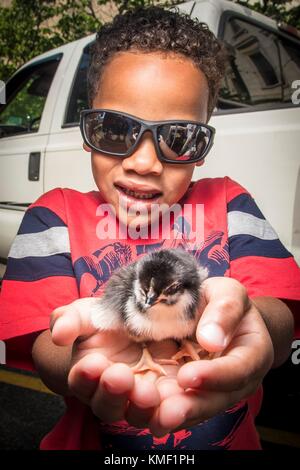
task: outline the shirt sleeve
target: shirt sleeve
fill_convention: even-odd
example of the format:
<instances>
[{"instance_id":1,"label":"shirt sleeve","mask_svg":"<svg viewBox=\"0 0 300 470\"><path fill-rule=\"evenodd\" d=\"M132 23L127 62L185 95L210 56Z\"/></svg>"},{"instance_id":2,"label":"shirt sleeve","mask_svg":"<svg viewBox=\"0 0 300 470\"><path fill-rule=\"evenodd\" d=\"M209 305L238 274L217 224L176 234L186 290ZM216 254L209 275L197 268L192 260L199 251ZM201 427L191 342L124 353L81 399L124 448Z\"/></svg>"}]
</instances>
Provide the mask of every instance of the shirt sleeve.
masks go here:
<instances>
[{"instance_id":1,"label":"shirt sleeve","mask_svg":"<svg viewBox=\"0 0 300 470\"><path fill-rule=\"evenodd\" d=\"M289 301L296 301L298 312L295 316L297 331L299 327L300 299L300 270L293 256L280 241L276 232L261 212L253 198L247 190L229 178L226 178L227 184L227 206L228 236L230 260L230 272L232 277L240 281L247 289L250 297L259 296L270 296Z\"/></svg>"},{"instance_id":2,"label":"shirt sleeve","mask_svg":"<svg viewBox=\"0 0 300 470\"><path fill-rule=\"evenodd\" d=\"M33 204L26 211L18 232L9 252L6 271L2 283L0 299L0 340L9 340L7 344L25 344L28 350L28 338L35 339L35 333L49 328L50 313L57 307L68 304L79 297L77 285L71 259L69 236L67 222L65 217L63 189L55 189L43 195Z\"/></svg>"}]
</instances>

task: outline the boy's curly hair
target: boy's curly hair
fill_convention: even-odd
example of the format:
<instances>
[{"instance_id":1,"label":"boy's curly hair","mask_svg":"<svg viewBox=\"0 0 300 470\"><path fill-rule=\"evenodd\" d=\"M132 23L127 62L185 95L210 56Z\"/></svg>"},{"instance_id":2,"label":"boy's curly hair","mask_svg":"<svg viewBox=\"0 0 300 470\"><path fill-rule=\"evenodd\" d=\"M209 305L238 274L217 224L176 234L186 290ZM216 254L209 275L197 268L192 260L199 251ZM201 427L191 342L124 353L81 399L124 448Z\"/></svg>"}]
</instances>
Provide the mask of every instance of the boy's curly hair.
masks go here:
<instances>
[{"instance_id":1,"label":"boy's curly hair","mask_svg":"<svg viewBox=\"0 0 300 470\"><path fill-rule=\"evenodd\" d=\"M208 28L207 24L200 22L196 19L192 19L186 14L181 12L177 9L171 11L159 6L152 6L148 7L140 7L115 16L112 22L104 25L97 34L96 41L93 46L91 61L88 74L88 96L90 107L96 95L104 67L115 53L127 51L131 49L143 52L171 52L180 54L193 61L196 66L204 73L207 79L209 88L208 119L210 117L216 103L221 81L225 72L226 57L225 48Z\"/></svg>"}]
</instances>

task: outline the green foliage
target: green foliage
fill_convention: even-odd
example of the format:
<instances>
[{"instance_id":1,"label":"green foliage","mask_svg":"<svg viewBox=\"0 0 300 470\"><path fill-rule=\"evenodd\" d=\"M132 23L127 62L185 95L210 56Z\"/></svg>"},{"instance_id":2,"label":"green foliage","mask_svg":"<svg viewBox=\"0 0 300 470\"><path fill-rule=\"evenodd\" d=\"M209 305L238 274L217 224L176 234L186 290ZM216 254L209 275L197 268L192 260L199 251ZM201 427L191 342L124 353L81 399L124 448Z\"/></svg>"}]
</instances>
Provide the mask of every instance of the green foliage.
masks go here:
<instances>
[{"instance_id":1,"label":"green foliage","mask_svg":"<svg viewBox=\"0 0 300 470\"><path fill-rule=\"evenodd\" d=\"M250 0L233 0L237 3L252 9L265 15L277 21L282 21L300 29L300 5L294 5L293 7L291 0L269 0L257 1L254 3Z\"/></svg>"},{"instance_id":2,"label":"green foliage","mask_svg":"<svg viewBox=\"0 0 300 470\"><path fill-rule=\"evenodd\" d=\"M94 32L101 26L101 22L96 16L93 10L91 1L87 0L28 0L25 2L22 0L13 0L11 7L0 7L0 79L6 81L15 70L32 58L46 51Z\"/></svg>"},{"instance_id":3,"label":"green foliage","mask_svg":"<svg viewBox=\"0 0 300 470\"><path fill-rule=\"evenodd\" d=\"M56 15L60 17L56 25L57 33L62 41L65 43L81 38L98 30L101 25L101 21L97 18L90 0L67 0L63 2L59 2L56 11Z\"/></svg>"},{"instance_id":4,"label":"green foliage","mask_svg":"<svg viewBox=\"0 0 300 470\"><path fill-rule=\"evenodd\" d=\"M95 1L91 0L26 0L13 0L10 7L0 7L0 80L6 81L18 68L32 58L46 51L95 32L100 28L102 23L95 13ZM114 0L115 11L123 12L134 7L152 4L157 2L150 0ZM97 5L104 6L110 3L109 0L98 0ZM166 0L163 4L172 4L175 0Z\"/></svg>"}]
</instances>

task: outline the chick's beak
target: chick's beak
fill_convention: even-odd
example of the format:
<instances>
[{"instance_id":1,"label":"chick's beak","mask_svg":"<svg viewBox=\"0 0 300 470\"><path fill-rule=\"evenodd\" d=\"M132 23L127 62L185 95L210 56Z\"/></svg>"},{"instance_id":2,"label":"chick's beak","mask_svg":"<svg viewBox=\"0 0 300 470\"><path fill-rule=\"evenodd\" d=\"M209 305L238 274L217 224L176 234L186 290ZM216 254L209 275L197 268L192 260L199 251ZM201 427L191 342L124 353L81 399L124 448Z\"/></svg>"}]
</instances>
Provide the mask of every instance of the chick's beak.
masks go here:
<instances>
[{"instance_id":1,"label":"chick's beak","mask_svg":"<svg viewBox=\"0 0 300 470\"><path fill-rule=\"evenodd\" d=\"M145 303L146 307L148 307L148 308L155 304L158 301L157 296L156 294L150 294L150 295L148 294L146 298L146 302Z\"/></svg>"}]
</instances>

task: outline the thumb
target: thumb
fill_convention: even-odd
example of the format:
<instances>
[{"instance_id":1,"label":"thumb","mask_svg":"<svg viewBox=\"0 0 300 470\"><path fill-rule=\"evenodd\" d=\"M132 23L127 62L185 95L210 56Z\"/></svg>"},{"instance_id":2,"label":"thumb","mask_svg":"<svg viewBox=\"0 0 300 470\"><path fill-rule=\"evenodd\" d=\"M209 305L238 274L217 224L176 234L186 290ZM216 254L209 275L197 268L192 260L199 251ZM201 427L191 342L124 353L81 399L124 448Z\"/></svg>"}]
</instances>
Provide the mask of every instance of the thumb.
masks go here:
<instances>
[{"instance_id":1,"label":"thumb","mask_svg":"<svg viewBox=\"0 0 300 470\"><path fill-rule=\"evenodd\" d=\"M52 335L52 339L55 344L59 346L64 346L71 345L80 336L88 336L94 333L96 330L92 324L90 318L90 311L92 307L98 299L92 298L82 298L84 299L79 299L65 306L58 307L52 312L50 322L50 330Z\"/></svg>"},{"instance_id":2,"label":"thumb","mask_svg":"<svg viewBox=\"0 0 300 470\"><path fill-rule=\"evenodd\" d=\"M197 341L209 352L218 352L222 351L227 347L243 317L250 307L250 302L245 287L237 281L231 278L211 277L202 283L202 293L206 304L198 324L196 332Z\"/></svg>"}]
</instances>

